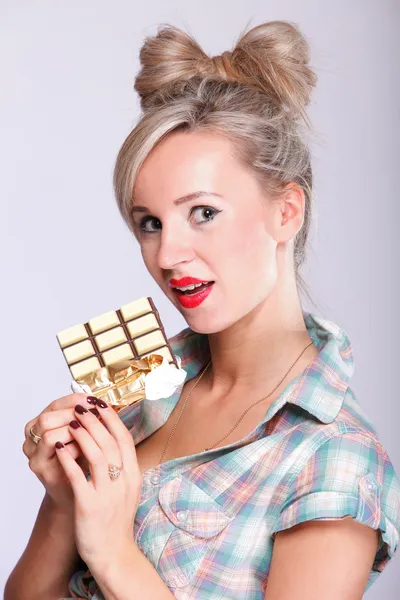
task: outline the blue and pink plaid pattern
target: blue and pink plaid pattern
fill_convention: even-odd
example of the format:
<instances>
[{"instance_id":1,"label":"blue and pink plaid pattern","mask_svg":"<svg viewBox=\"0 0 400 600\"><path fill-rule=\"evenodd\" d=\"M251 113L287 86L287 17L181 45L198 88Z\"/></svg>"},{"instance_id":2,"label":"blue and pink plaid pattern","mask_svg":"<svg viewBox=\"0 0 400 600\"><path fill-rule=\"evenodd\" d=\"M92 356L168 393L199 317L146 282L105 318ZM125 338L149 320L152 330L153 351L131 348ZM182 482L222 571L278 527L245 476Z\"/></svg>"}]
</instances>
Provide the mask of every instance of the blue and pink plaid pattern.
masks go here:
<instances>
[{"instance_id":1,"label":"blue and pink plaid pattern","mask_svg":"<svg viewBox=\"0 0 400 600\"><path fill-rule=\"evenodd\" d=\"M352 346L345 332L333 322L305 311L304 320L311 338L320 352L302 373L291 381L282 393L269 407L263 419L250 434L238 442L197 454L167 461L144 472L141 501L136 516L133 535L137 544L176 597L182 600L263 599L271 563L275 534L303 521L319 519L335 519L350 515L357 521L380 531L380 543L366 589L370 587L397 551L400 531L400 485L392 463L375 430L349 386L354 369ZM118 413L138 444L166 422L180 396L179 390L167 400L146 401ZM188 381L196 376L209 360L208 336L186 328L170 340L174 353L181 357ZM103 600L104 596L88 570L75 572L70 582L72 598Z\"/></svg>"}]
</instances>

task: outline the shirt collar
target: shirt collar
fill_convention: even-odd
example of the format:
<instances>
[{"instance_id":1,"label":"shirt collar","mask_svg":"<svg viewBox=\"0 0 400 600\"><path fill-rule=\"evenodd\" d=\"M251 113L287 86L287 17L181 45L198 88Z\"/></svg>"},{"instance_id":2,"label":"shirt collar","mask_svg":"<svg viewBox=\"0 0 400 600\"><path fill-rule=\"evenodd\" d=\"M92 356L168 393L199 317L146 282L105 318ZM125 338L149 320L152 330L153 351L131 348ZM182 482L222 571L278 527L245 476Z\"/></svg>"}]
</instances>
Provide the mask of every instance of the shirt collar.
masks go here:
<instances>
[{"instance_id":1,"label":"shirt collar","mask_svg":"<svg viewBox=\"0 0 400 600\"><path fill-rule=\"evenodd\" d=\"M354 362L352 346L346 332L334 322L303 310L303 316L309 335L319 352L303 372L291 381L282 393L270 406L262 422L269 421L286 402L299 406L307 411L323 423L330 423L336 418L341 409L349 383L354 371ZM207 363L210 358L210 354L207 334L196 333L191 328L186 328L169 340L173 352L181 358L181 366L187 373L186 382L195 377Z\"/></svg>"}]
</instances>

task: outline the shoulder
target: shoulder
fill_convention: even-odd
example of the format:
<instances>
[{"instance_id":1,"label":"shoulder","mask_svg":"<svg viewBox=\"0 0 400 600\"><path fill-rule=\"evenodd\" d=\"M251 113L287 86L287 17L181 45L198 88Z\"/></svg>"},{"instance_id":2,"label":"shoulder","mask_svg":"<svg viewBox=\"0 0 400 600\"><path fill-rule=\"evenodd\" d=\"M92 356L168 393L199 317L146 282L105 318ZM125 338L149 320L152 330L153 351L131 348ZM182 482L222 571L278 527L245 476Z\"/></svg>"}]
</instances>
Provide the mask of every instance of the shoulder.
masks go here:
<instances>
[{"instance_id":1,"label":"shoulder","mask_svg":"<svg viewBox=\"0 0 400 600\"><path fill-rule=\"evenodd\" d=\"M272 535L274 539L277 533L310 521L343 519L348 517L357 522L379 532L379 545L374 562L374 570L381 572L398 548L400 533L400 484L392 462L387 452L373 431L366 428L338 422L325 426L329 433L325 440L320 434L315 450L308 453L307 459L299 460L282 486L281 507Z\"/></svg>"},{"instance_id":2,"label":"shoulder","mask_svg":"<svg viewBox=\"0 0 400 600\"><path fill-rule=\"evenodd\" d=\"M265 598L285 600L319 598L335 600L345 597L351 599L361 598L365 590L371 585L378 574L374 569L379 543L379 531L361 524L349 516L339 518L311 520L303 522L289 529L279 533L274 545ZM292 561L295 555L296 561Z\"/></svg>"}]
</instances>

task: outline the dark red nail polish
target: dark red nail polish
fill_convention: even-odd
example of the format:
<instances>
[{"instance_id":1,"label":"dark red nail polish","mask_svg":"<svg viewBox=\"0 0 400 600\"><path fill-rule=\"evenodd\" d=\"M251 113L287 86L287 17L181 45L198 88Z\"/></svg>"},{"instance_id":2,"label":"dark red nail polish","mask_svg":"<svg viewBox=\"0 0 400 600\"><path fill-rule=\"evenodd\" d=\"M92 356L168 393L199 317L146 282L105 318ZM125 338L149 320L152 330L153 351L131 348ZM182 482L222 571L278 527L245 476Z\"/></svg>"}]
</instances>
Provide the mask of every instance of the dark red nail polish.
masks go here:
<instances>
[{"instance_id":1,"label":"dark red nail polish","mask_svg":"<svg viewBox=\"0 0 400 600\"><path fill-rule=\"evenodd\" d=\"M59 441L57 441L55 445L55 447L59 449L64 448L64 444L63 444Z\"/></svg>"},{"instance_id":2,"label":"dark red nail polish","mask_svg":"<svg viewBox=\"0 0 400 600\"><path fill-rule=\"evenodd\" d=\"M96 404L102 408L107 408L108 406L103 400L99 399L98 398Z\"/></svg>"},{"instance_id":3,"label":"dark red nail polish","mask_svg":"<svg viewBox=\"0 0 400 600\"><path fill-rule=\"evenodd\" d=\"M96 405L97 401L97 398L94 396L87 396L87 401L89 404Z\"/></svg>"},{"instance_id":4,"label":"dark red nail polish","mask_svg":"<svg viewBox=\"0 0 400 600\"><path fill-rule=\"evenodd\" d=\"M70 426L75 429L79 428L80 426L80 425L76 420L72 420L70 423Z\"/></svg>"},{"instance_id":5,"label":"dark red nail polish","mask_svg":"<svg viewBox=\"0 0 400 600\"><path fill-rule=\"evenodd\" d=\"M100 417L100 414L98 410L96 409L98 408L91 408L93 409L89 409L89 412L93 413L96 417Z\"/></svg>"},{"instance_id":6,"label":"dark red nail polish","mask_svg":"<svg viewBox=\"0 0 400 600\"><path fill-rule=\"evenodd\" d=\"M89 411L82 406L78 404L78 405L75 406L75 411L79 414L84 414L88 412Z\"/></svg>"}]
</instances>

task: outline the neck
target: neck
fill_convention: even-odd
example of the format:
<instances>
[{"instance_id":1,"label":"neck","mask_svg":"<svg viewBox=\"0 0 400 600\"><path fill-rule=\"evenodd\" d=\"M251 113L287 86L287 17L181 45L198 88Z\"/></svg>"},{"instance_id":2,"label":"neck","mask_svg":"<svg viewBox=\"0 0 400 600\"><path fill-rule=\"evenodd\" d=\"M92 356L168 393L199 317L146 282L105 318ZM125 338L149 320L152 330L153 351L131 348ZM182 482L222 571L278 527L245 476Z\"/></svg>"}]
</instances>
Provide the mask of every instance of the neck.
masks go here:
<instances>
[{"instance_id":1,"label":"neck","mask_svg":"<svg viewBox=\"0 0 400 600\"><path fill-rule=\"evenodd\" d=\"M291 367L302 370L318 352L313 343L308 347L297 363L293 365L307 345L312 341L305 326L303 312L296 294L282 297L293 299L285 301L272 295L241 319L222 331L208 335L211 358L212 362L204 376L211 394L223 395L233 390L261 387L280 380ZM293 373L291 369L288 378Z\"/></svg>"}]
</instances>

